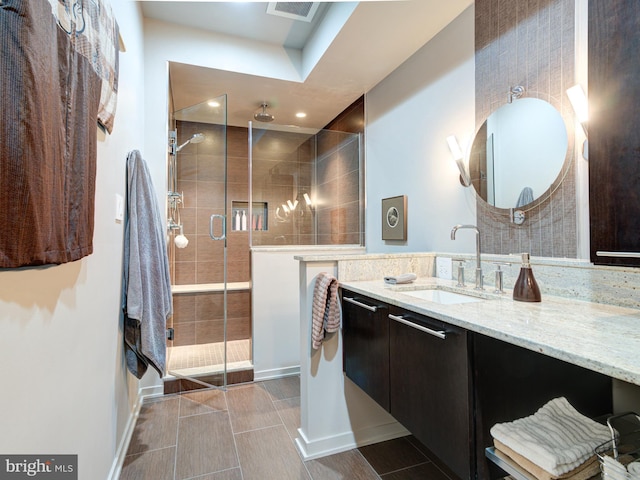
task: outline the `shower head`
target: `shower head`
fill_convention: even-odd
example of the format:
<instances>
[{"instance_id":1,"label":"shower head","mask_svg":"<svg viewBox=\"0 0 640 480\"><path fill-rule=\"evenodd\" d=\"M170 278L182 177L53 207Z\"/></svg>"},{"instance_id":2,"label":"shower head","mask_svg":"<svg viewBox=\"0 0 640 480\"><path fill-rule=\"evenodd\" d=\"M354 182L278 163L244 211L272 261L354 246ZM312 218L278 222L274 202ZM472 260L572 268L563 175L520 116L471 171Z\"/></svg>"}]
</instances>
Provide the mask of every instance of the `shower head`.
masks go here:
<instances>
[{"instance_id":1,"label":"shower head","mask_svg":"<svg viewBox=\"0 0 640 480\"><path fill-rule=\"evenodd\" d=\"M201 143L205 138L204 134L200 133L196 133L188 140L176 148L176 152L178 152L183 148L190 143L195 143L193 144Z\"/></svg>"},{"instance_id":2,"label":"shower head","mask_svg":"<svg viewBox=\"0 0 640 480\"><path fill-rule=\"evenodd\" d=\"M254 118L256 121L263 122L269 122L273 121L275 117L272 115L268 113L266 113L266 109L269 105L265 102L261 103L262 111L254 114Z\"/></svg>"}]
</instances>

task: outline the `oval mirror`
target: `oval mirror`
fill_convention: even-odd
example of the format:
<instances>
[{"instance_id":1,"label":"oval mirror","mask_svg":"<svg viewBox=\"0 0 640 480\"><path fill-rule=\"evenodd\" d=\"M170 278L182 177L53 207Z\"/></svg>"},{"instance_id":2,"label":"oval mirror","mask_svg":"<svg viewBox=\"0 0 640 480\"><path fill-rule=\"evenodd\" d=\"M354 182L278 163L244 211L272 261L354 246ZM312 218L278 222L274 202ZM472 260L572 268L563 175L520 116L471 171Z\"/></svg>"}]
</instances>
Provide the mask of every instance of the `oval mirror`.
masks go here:
<instances>
[{"instance_id":1,"label":"oval mirror","mask_svg":"<svg viewBox=\"0 0 640 480\"><path fill-rule=\"evenodd\" d=\"M540 198L552 185L561 173L567 153L568 137L564 121L560 113L549 103L540 99L528 97L518 99L502 106L491 114L479 129L473 142L469 162L469 171L472 184L477 194L491 205L501 208L521 208Z\"/></svg>"}]
</instances>

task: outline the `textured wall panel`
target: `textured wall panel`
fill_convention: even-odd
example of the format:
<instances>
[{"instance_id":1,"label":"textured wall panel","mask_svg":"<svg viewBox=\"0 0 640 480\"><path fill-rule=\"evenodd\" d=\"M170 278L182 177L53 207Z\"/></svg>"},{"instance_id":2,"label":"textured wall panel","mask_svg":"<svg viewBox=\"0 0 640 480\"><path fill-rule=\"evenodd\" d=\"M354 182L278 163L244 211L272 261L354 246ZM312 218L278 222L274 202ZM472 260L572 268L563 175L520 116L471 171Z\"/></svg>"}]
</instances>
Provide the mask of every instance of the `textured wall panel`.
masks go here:
<instances>
[{"instance_id":1,"label":"textured wall panel","mask_svg":"<svg viewBox=\"0 0 640 480\"><path fill-rule=\"evenodd\" d=\"M518 226L510 222L509 210L493 208L481 199L477 200L477 224L481 232L484 252L502 254L528 252L536 256L577 257L576 206L576 192L573 147L574 142L573 113L565 91L574 84L575 46L575 0L477 0L475 4L476 20L476 127L480 127L490 113L506 103L510 86L523 85L528 94L550 102L563 116L568 125L569 147L564 169L566 175L548 199L525 207L527 217L524 225Z\"/></svg>"}]
</instances>

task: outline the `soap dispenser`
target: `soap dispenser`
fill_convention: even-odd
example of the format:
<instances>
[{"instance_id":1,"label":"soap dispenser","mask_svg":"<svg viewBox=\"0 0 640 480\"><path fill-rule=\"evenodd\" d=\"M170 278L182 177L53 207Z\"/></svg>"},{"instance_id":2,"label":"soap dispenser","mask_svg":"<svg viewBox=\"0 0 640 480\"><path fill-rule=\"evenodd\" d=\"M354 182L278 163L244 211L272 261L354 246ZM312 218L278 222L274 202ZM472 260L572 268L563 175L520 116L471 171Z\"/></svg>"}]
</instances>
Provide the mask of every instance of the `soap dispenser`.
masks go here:
<instances>
[{"instance_id":1,"label":"soap dispenser","mask_svg":"<svg viewBox=\"0 0 640 480\"><path fill-rule=\"evenodd\" d=\"M529 253L522 253L522 264L520 272L513 289L513 299L517 301L530 302L541 302L541 295L540 290L534 277L530 263L530 257Z\"/></svg>"}]
</instances>

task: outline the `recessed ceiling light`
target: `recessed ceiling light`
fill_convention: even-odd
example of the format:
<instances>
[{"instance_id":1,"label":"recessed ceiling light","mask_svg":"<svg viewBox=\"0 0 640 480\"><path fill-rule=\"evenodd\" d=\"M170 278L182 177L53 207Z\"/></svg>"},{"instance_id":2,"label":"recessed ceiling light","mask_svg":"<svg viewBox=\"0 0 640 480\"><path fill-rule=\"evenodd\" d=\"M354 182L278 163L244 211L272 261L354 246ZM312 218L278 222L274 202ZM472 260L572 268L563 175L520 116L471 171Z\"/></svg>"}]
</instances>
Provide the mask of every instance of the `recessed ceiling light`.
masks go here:
<instances>
[{"instance_id":1,"label":"recessed ceiling light","mask_svg":"<svg viewBox=\"0 0 640 480\"><path fill-rule=\"evenodd\" d=\"M302 112L298 112L297 114L296 112L296 117L299 118L304 118L308 115L306 113Z\"/></svg>"},{"instance_id":2,"label":"recessed ceiling light","mask_svg":"<svg viewBox=\"0 0 640 480\"><path fill-rule=\"evenodd\" d=\"M218 101L212 100L213 101L209 101L208 104L209 106L215 108L220 106L220 103Z\"/></svg>"}]
</instances>

